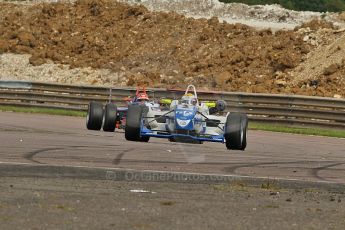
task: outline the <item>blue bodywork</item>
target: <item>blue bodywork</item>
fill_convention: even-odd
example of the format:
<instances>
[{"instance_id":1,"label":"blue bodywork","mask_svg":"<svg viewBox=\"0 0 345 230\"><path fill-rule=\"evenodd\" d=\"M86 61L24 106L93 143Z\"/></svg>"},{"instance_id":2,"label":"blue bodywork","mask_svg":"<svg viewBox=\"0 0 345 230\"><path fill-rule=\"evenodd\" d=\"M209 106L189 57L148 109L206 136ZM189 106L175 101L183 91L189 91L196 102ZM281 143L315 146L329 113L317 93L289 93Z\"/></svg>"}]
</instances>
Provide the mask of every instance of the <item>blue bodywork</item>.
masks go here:
<instances>
[{"instance_id":1,"label":"blue bodywork","mask_svg":"<svg viewBox=\"0 0 345 230\"><path fill-rule=\"evenodd\" d=\"M175 112L175 130L187 130L189 131L194 130L194 120L196 113L197 112L196 107L188 108L178 108L181 106L179 106L175 109L174 114Z\"/></svg>"},{"instance_id":2,"label":"blue bodywork","mask_svg":"<svg viewBox=\"0 0 345 230\"><path fill-rule=\"evenodd\" d=\"M142 119L141 126L141 136L148 136L152 137L179 140L194 141L205 142L203 141L212 142L216 142L225 143L224 135L215 135L199 134L195 134L194 130L194 124L198 122L206 122L202 121L196 117L197 113L197 109L195 106L191 107L184 107L179 104L174 111L171 111L171 113L174 113L174 121L175 127L174 132L151 130L144 126L144 123Z\"/></svg>"}]
</instances>

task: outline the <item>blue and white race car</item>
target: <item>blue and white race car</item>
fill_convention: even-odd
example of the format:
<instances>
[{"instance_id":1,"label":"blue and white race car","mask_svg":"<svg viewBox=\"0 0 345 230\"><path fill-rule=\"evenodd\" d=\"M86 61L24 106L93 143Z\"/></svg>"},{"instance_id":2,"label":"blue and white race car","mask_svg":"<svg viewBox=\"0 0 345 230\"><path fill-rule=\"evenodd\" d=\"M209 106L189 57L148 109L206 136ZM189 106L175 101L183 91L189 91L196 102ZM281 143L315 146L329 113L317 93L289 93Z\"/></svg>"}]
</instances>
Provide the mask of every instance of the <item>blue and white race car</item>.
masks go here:
<instances>
[{"instance_id":1,"label":"blue and white race car","mask_svg":"<svg viewBox=\"0 0 345 230\"><path fill-rule=\"evenodd\" d=\"M225 143L227 148L233 150L245 150L247 143L247 136L248 118L246 114L236 113L228 113L224 116L210 114L210 109L207 102L199 102L195 87L189 84L181 100L173 100L168 111L159 109L160 108L145 105L133 104L129 105L127 113L125 131L125 138L130 141L138 141L145 142L149 141L150 137L165 138L175 142L197 143L210 142L216 142ZM225 101L217 101L216 106L219 111L225 110Z\"/></svg>"}]
</instances>

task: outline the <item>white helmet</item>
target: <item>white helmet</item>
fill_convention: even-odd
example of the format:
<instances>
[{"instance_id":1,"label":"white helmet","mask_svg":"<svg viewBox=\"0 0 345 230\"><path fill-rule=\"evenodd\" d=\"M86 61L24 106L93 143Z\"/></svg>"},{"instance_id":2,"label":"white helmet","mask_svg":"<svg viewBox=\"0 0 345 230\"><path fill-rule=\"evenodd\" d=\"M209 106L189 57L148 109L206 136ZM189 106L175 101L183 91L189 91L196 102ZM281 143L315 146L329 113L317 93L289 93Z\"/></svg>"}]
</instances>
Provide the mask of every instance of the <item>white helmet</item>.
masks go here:
<instances>
[{"instance_id":1,"label":"white helmet","mask_svg":"<svg viewBox=\"0 0 345 230\"><path fill-rule=\"evenodd\" d=\"M197 98L195 97L196 96L190 93L186 93L188 94L184 94L182 97L181 102L184 104L194 105L197 104Z\"/></svg>"}]
</instances>

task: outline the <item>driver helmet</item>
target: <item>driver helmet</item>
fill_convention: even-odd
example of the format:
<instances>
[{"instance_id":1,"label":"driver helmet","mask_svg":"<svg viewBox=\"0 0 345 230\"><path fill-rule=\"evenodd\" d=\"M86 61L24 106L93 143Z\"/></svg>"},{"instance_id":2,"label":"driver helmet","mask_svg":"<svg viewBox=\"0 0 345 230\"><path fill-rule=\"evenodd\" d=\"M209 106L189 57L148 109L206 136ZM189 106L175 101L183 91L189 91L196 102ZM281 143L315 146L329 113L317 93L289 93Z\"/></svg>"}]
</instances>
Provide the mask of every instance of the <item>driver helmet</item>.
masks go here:
<instances>
[{"instance_id":1,"label":"driver helmet","mask_svg":"<svg viewBox=\"0 0 345 230\"><path fill-rule=\"evenodd\" d=\"M195 105L197 102L197 100L193 94L187 93L189 94L186 94L182 96L182 100L181 100L183 104Z\"/></svg>"},{"instance_id":2,"label":"driver helmet","mask_svg":"<svg viewBox=\"0 0 345 230\"><path fill-rule=\"evenodd\" d=\"M145 93L140 93L137 97L137 101L142 102L150 101L149 100L149 98L147 94Z\"/></svg>"}]
</instances>

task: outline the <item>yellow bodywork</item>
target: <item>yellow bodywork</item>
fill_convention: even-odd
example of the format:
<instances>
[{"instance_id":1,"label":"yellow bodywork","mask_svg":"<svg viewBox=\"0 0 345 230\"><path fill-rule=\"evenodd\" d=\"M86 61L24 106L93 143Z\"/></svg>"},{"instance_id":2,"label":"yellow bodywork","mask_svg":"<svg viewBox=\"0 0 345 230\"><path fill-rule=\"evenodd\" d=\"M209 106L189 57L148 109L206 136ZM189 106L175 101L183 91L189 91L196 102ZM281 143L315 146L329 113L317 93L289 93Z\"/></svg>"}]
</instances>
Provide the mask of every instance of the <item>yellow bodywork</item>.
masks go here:
<instances>
[{"instance_id":1,"label":"yellow bodywork","mask_svg":"<svg viewBox=\"0 0 345 230\"><path fill-rule=\"evenodd\" d=\"M173 99L163 98L161 99L160 99L159 103L165 105L170 105L172 103ZM209 107L207 108L212 108L216 107L216 102L214 101L203 101L200 103L203 103L207 105Z\"/></svg>"}]
</instances>

